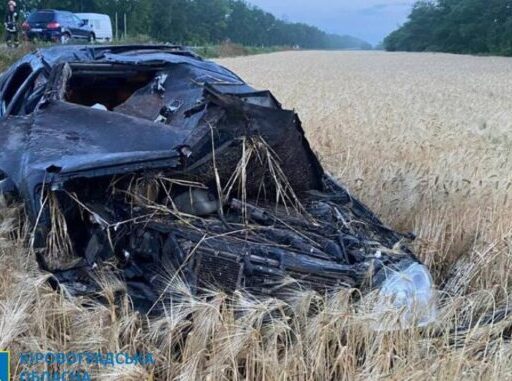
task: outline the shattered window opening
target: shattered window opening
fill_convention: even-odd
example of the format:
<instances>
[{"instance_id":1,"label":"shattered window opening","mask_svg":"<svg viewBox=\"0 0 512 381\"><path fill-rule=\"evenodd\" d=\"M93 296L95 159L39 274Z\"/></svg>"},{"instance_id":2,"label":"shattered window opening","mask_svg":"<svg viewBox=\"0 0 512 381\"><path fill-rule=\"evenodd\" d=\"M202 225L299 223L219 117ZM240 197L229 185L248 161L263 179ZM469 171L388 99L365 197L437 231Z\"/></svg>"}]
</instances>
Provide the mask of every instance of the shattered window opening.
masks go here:
<instances>
[{"instance_id":1,"label":"shattered window opening","mask_svg":"<svg viewBox=\"0 0 512 381\"><path fill-rule=\"evenodd\" d=\"M95 105L103 105L109 112L126 102L136 91L145 87L152 83L157 73L157 69L136 68L132 66L124 67L105 65L85 65L71 64L72 74L67 83L65 96L65 100L71 103L91 107Z\"/></svg>"},{"instance_id":2,"label":"shattered window opening","mask_svg":"<svg viewBox=\"0 0 512 381\"><path fill-rule=\"evenodd\" d=\"M17 68L14 74L10 79L2 93L1 106L1 112L2 116L6 115L7 110L11 107L11 103L18 91L31 75L33 70L29 64L23 64Z\"/></svg>"}]
</instances>

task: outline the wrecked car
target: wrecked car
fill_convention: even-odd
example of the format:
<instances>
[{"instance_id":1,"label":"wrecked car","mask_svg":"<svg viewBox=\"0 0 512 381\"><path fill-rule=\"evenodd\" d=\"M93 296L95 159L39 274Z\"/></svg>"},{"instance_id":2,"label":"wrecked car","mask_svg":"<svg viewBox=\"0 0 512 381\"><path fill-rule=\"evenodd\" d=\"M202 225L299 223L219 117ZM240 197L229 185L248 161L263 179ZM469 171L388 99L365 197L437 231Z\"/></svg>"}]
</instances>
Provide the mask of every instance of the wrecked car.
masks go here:
<instances>
[{"instance_id":1,"label":"wrecked car","mask_svg":"<svg viewBox=\"0 0 512 381\"><path fill-rule=\"evenodd\" d=\"M391 299L391 307L420 310L420 324L432 319L432 279L427 269L406 246L411 237L393 231L324 170L309 145L297 114L284 108L269 91L256 91L230 70L203 59L178 46L63 46L41 49L23 58L0 76L0 191L7 199L22 202L33 232L30 240L41 268L52 273L55 284L79 296L97 291L95 272L108 267L122 279L135 306L147 312L158 304L171 276L179 276L195 293L212 287L229 292L242 289L253 294L279 297L296 288L309 288L322 292L342 287L358 289L364 293L374 290Z\"/></svg>"}]
</instances>

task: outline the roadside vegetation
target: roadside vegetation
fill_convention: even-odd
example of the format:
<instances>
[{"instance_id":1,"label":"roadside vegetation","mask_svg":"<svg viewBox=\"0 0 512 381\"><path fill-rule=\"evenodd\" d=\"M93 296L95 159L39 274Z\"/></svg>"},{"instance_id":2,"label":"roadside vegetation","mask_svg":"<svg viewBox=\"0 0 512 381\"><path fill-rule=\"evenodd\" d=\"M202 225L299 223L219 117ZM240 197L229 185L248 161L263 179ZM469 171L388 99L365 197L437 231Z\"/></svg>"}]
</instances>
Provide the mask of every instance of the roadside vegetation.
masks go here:
<instances>
[{"instance_id":1,"label":"roadside vegetation","mask_svg":"<svg viewBox=\"0 0 512 381\"><path fill-rule=\"evenodd\" d=\"M210 59L226 57L232 57L271 53L280 51L291 50L287 47L251 47L227 42L216 45L209 45L186 47L193 52L206 59ZM38 48L53 46L49 43L23 43L17 49L0 47L0 73L23 56ZM114 42L114 44L120 43L125 44L147 44L152 43L151 39L143 37L138 37Z\"/></svg>"},{"instance_id":2,"label":"roadside vegetation","mask_svg":"<svg viewBox=\"0 0 512 381\"><path fill-rule=\"evenodd\" d=\"M48 275L38 271L34 256L25 245L27 235L17 209L3 207L0 216L0 347L12 350L14 376L20 373L16 355L23 351L46 352L153 352L158 365L148 368L132 365L90 370L100 380L237 380L268 380L465 379L509 379L512 369L512 318L510 312L512 297L512 211L511 205L512 169L510 134L512 91L506 79L512 75L511 59L446 55L337 52L283 52L275 54L219 60L258 88L270 88L287 108L295 108L302 118L307 135L325 166L394 228L418 234L414 249L431 270L439 289L439 312L437 322L428 328L390 332L376 331L372 315L364 304L353 303L355 290L342 290L330 296L304 291L291 296L286 302L273 299L260 301L242 293L229 296L215 290L200 299L191 295L187 287L174 279L166 292L181 301L170 304L164 316L146 317L133 311L128 298L114 303L120 284L111 278L102 279L104 303L81 299L53 291L46 283Z\"/></svg>"},{"instance_id":3,"label":"roadside vegetation","mask_svg":"<svg viewBox=\"0 0 512 381\"><path fill-rule=\"evenodd\" d=\"M282 51L290 50L290 47L257 47L245 46L240 44L228 43L224 43L217 45L209 45L198 47L193 47L191 48L194 52L202 57L207 58L214 58L231 57L246 56L251 55L272 53Z\"/></svg>"}]
</instances>

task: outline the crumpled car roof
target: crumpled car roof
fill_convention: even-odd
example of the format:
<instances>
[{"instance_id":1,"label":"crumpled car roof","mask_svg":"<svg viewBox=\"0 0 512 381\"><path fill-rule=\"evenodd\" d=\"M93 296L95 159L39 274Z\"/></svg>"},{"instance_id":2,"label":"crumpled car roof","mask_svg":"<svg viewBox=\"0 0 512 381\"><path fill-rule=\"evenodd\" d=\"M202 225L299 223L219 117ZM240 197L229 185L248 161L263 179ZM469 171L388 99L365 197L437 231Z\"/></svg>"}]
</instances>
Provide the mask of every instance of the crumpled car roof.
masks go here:
<instances>
[{"instance_id":1,"label":"crumpled car roof","mask_svg":"<svg viewBox=\"0 0 512 381\"><path fill-rule=\"evenodd\" d=\"M0 77L0 89L4 91L13 72L28 64L33 72L41 71L42 75L49 77L51 70L64 63L108 65L121 65L124 71L132 67L149 66L164 70L168 76L161 94L154 96L152 86L147 86L137 91L122 105L110 113L84 106L61 101L44 103L34 113L22 118L9 116L0 123L0 168L7 172L25 198L35 197L34 189L50 177L56 168L61 175L96 168L95 176L102 169L113 174L120 166L139 163L144 166L159 165L172 166L178 164L180 155L177 149L183 146L196 144L196 140L206 135L208 127L200 123L206 111L202 103L206 90L217 95L232 94L242 97L259 98L265 110L264 123L272 119L272 115L288 124L296 117L292 112L281 110L280 105L269 92L256 91L231 71L180 48L169 46L147 46L99 47L59 46L40 50L21 60ZM179 101L179 108L166 124L154 123L163 106ZM40 86L46 86L48 79L41 81ZM270 106L275 110L268 110L266 106ZM127 171L125 166L119 171ZM298 127L299 135L303 131ZM268 133L277 133L269 129Z\"/></svg>"}]
</instances>

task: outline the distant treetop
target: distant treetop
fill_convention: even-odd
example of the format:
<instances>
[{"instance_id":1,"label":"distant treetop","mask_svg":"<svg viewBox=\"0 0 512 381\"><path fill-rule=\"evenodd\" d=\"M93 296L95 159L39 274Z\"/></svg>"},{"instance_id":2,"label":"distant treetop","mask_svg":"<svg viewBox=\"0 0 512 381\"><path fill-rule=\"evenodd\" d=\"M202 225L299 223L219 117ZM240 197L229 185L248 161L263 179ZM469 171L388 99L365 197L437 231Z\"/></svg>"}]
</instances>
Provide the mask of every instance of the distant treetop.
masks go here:
<instances>
[{"instance_id":1,"label":"distant treetop","mask_svg":"<svg viewBox=\"0 0 512 381\"><path fill-rule=\"evenodd\" d=\"M512 55L512 0L422 0L416 2L406 22L398 29L384 39L384 48L389 51L426 51L471 54L483 54Z\"/></svg>"}]
</instances>

